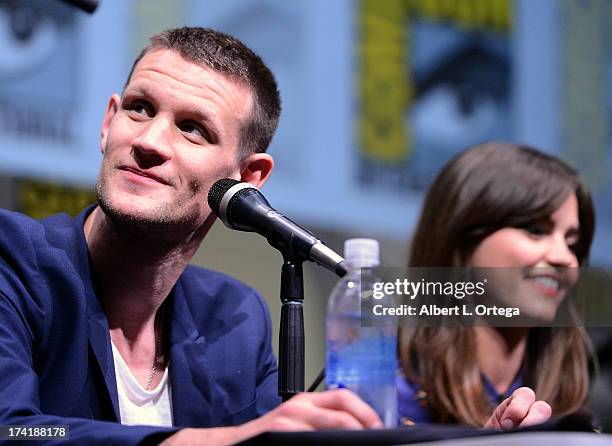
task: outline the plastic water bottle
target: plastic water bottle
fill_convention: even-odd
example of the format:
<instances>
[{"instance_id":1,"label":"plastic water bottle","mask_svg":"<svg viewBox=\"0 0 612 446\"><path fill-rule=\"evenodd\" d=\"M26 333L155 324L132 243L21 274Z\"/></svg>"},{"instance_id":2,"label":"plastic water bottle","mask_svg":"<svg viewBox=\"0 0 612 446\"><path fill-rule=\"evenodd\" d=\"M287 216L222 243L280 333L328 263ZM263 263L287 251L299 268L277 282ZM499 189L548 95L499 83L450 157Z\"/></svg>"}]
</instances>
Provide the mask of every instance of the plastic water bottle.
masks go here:
<instances>
[{"instance_id":1,"label":"plastic water bottle","mask_svg":"<svg viewBox=\"0 0 612 446\"><path fill-rule=\"evenodd\" d=\"M363 305L371 307L373 283L381 280L376 275L373 268L379 265L379 243L374 239L352 239L346 241L344 247L344 256L348 266L349 272L334 288L328 301L326 323L327 345L326 368L326 385L327 389L340 388L349 388L371 406L379 415L386 427L395 427L397 423L397 395L395 378L397 366L397 331L395 319L378 317L368 320L364 311L364 321L361 317L362 296L365 300ZM393 297L385 297L375 303L385 303L385 299L393 299Z\"/></svg>"}]
</instances>

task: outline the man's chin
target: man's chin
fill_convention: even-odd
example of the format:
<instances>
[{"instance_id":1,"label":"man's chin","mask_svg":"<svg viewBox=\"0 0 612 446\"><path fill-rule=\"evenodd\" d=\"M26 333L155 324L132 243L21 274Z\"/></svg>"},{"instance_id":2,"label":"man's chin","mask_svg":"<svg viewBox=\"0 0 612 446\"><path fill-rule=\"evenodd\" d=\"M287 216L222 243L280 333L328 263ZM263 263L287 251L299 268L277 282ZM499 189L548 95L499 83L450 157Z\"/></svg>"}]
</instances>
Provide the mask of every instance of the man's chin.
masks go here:
<instances>
[{"instance_id":1,"label":"man's chin","mask_svg":"<svg viewBox=\"0 0 612 446\"><path fill-rule=\"evenodd\" d=\"M121 205L107 201L98 197L98 204L104 213L117 227L141 231L150 231L177 232L192 231L197 225L195 216L183 215L178 215L176 210L169 209L170 205L158 205L153 206L128 204Z\"/></svg>"}]
</instances>

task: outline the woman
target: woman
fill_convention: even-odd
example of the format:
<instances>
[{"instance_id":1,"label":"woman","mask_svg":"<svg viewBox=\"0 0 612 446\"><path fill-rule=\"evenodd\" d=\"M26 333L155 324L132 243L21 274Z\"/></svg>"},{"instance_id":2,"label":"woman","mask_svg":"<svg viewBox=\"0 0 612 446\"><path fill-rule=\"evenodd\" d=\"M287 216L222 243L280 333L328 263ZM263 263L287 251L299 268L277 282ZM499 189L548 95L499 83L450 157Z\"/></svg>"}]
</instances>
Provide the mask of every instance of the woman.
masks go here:
<instances>
[{"instance_id":1,"label":"woman","mask_svg":"<svg viewBox=\"0 0 612 446\"><path fill-rule=\"evenodd\" d=\"M544 294L560 295L561 280L554 274L586 264L594 230L594 211L589 193L574 170L556 158L529 148L507 143L492 142L472 147L451 160L439 174L427 195L412 243L409 267L516 267L533 272L520 283L534 292L536 298L524 299L518 304L529 318L550 320L554 316L559 300L553 306ZM589 386L588 360L589 342L585 329L577 324L570 327L548 327L528 328L479 326L469 327L404 327L400 339L400 357L404 374L399 383L399 411L406 424L414 422L438 422L482 426L496 405L520 386L532 387L539 399L547 401L552 407L554 416L578 409L585 401ZM538 277L539 267L549 272L547 278Z\"/></svg>"}]
</instances>

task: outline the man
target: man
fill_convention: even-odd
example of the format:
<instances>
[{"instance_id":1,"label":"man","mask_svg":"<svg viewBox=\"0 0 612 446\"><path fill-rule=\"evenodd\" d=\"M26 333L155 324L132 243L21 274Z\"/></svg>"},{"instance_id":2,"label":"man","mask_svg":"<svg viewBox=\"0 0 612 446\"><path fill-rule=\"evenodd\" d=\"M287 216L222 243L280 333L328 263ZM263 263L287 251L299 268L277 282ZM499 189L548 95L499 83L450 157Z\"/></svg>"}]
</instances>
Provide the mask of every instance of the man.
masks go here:
<instances>
[{"instance_id":1,"label":"man","mask_svg":"<svg viewBox=\"0 0 612 446\"><path fill-rule=\"evenodd\" d=\"M0 424L69 424L71 440L78 444L159 442L164 440L169 444L230 444L265 431L381 427L381 422L371 408L350 392L344 390L300 395L278 407L276 366L270 345L270 320L260 295L231 278L187 265L215 220L205 198L212 183L225 176L261 186L272 172L273 160L265 151L276 128L281 105L273 76L256 55L234 38L205 28L182 28L159 33L136 61L122 95L111 96L101 130L102 161L97 187L98 206L84 211L76 220L60 215L38 222L14 213L0 212ZM497 427L509 417L514 425L537 422L549 417L545 403L535 401L533 394L523 393L501 406L489 425Z\"/></svg>"}]
</instances>

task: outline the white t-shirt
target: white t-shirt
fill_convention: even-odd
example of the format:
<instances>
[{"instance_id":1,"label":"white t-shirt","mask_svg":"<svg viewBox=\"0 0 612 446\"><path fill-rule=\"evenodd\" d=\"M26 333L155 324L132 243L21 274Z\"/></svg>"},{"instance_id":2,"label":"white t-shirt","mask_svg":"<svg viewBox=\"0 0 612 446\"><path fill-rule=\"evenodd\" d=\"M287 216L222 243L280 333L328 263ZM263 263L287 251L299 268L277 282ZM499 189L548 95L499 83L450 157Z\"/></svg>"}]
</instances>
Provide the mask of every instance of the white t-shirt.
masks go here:
<instances>
[{"instance_id":1,"label":"white t-shirt","mask_svg":"<svg viewBox=\"0 0 612 446\"><path fill-rule=\"evenodd\" d=\"M125 425L136 425L173 426L168 373L169 367L166 367L161 381L155 389L148 391L143 388L134 377L115 345L111 340L112 347L119 403L121 423Z\"/></svg>"}]
</instances>

